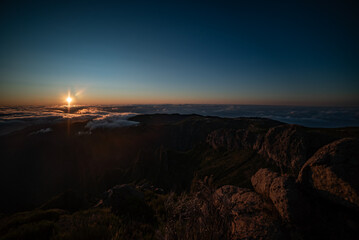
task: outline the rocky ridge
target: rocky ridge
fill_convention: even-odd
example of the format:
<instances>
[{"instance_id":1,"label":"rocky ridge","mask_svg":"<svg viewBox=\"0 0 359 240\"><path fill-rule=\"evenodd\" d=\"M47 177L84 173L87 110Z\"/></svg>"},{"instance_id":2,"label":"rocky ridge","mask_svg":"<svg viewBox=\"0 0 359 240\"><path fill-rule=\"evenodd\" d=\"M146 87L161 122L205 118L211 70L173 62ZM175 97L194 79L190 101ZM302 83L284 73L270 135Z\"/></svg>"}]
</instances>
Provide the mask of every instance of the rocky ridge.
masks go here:
<instances>
[{"instance_id":1,"label":"rocky ridge","mask_svg":"<svg viewBox=\"0 0 359 240\"><path fill-rule=\"evenodd\" d=\"M254 127L250 127L243 129L219 129L212 132L207 136L207 143L214 149L224 149L227 151L232 151L245 148L254 150L262 156L275 164L280 168L282 173L289 173L295 175L297 175L306 161L317 149L335 139L335 137L325 135L325 134L317 132L310 132L305 128L301 126L289 124L283 124L267 129L259 129Z\"/></svg>"},{"instance_id":2,"label":"rocky ridge","mask_svg":"<svg viewBox=\"0 0 359 240\"><path fill-rule=\"evenodd\" d=\"M337 239L344 235L348 239L355 239L359 231L358 190L359 143L358 139L344 138L333 142L320 148L313 156L308 159L301 169L297 179L292 175L276 173L268 169L261 169L252 176L251 180L254 191L228 186L217 189L222 194L227 194L234 203L235 223L237 227L233 230L238 239L294 239ZM278 216L273 213L273 208L278 214L280 221L274 217Z\"/></svg>"}]
</instances>

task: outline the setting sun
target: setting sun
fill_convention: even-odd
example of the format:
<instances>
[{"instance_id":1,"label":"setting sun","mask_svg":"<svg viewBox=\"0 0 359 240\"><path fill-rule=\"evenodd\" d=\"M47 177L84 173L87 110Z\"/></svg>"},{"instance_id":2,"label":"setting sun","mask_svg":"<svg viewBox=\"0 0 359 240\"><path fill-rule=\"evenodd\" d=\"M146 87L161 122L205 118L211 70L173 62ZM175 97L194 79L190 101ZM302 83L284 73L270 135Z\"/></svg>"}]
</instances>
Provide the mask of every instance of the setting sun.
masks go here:
<instances>
[{"instance_id":1,"label":"setting sun","mask_svg":"<svg viewBox=\"0 0 359 240\"><path fill-rule=\"evenodd\" d=\"M72 100L73 99L69 96L68 98L67 96L66 102L67 100L68 104L70 104Z\"/></svg>"}]
</instances>

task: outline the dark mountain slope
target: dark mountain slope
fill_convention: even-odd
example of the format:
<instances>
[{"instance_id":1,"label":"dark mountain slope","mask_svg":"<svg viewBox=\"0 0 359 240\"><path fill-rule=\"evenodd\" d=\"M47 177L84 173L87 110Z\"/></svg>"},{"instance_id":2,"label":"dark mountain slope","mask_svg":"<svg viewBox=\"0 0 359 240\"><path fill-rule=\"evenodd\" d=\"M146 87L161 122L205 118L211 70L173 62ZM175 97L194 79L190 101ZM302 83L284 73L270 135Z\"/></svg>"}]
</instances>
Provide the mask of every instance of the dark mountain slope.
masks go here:
<instances>
[{"instance_id":1,"label":"dark mountain slope","mask_svg":"<svg viewBox=\"0 0 359 240\"><path fill-rule=\"evenodd\" d=\"M89 234L110 239L116 236L128 239L153 239L159 234L165 237L178 233L190 236L210 233L201 231L206 228L198 219L204 219L228 239L339 239L341 235L346 239L355 239L359 225L357 167L359 128L316 129L282 123L268 119L252 118L225 118L175 114L169 115L156 114L134 116L130 120L138 122L136 126L117 128L97 128L90 131L86 127L87 121L67 121L29 127L0 138L2 156L0 172L2 195L0 202L3 217L0 222L0 235L6 239L27 238L62 239L66 234L74 239L85 238ZM6 216L10 213L34 209L32 211ZM39 131L48 128L52 131ZM54 218L47 216L56 213ZM50 210L57 208L65 211Z\"/></svg>"},{"instance_id":2,"label":"dark mountain slope","mask_svg":"<svg viewBox=\"0 0 359 240\"><path fill-rule=\"evenodd\" d=\"M0 136L0 143L2 155L0 178L3 192L7 197L1 199L2 211L15 211L38 206L47 199L70 188L83 194L95 195L114 184L132 182L139 182L144 180L168 190L182 190L187 188L195 176L213 175L218 183L248 186L250 176L261 167L279 168L285 171L292 169L292 161L301 163L290 172L295 173L302 163L320 147L335 139L345 136L351 137L358 136L358 129L313 129L290 125L268 119L254 118L233 118L206 117L197 115L161 114L133 116L130 120L140 122L138 126L108 129L104 128L94 129L90 135L78 134L89 130L85 128L86 122L68 120L44 125L32 126L6 136ZM51 132L40 134L31 134L44 128L52 128ZM294 160L300 157L300 161Z\"/></svg>"}]
</instances>

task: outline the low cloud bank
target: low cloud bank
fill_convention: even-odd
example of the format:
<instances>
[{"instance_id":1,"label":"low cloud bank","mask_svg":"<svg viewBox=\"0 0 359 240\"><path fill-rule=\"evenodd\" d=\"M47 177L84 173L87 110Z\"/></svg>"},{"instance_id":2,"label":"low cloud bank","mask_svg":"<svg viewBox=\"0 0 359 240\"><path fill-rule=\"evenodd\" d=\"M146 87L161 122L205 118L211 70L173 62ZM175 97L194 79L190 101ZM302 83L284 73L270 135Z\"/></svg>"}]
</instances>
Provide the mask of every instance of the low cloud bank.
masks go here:
<instances>
[{"instance_id":1,"label":"low cloud bank","mask_svg":"<svg viewBox=\"0 0 359 240\"><path fill-rule=\"evenodd\" d=\"M137 114L145 114L162 113L197 114L206 116L233 117L256 117L269 118L287 123L297 124L309 127L336 127L359 126L359 107L306 107L284 106L264 106L242 105L204 105L194 104L174 105L164 104L162 105L123 105L91 106L74 106L69 109L65 106L30 106L0 107L0 135L5 135L31 125L49 123L60 121L67 119L76 119L89 121L86 126L90 131L97 128L111 128L137 125L137 123L126 119Z\"/></svg>"},{"instance_id":2,"label":"low cloud bank","mask_svg":"<svg viewBox=\"0 0 359 240\"><path fill-rule=\"evenodd\" d=\"M44 128L46 129L41 129L37 131L30 133L30 135L33 135L47 133L53 131L51 128Z\"/></svg>"},{"instance_id":3,"label":"low cloud bank","mask_svg":"<svg viewBox=\"0 0 359 240\"><path fill-rule=\"evenodd\" d=\"M92 120L87 123L85 127L90 129L91 130L98 128L111 128L122 127L138 125L138 122L126 120L130 117L135 115L137 114L129 113L112 113L107 115L106 115Z\"/></svg>"}]
</instances>

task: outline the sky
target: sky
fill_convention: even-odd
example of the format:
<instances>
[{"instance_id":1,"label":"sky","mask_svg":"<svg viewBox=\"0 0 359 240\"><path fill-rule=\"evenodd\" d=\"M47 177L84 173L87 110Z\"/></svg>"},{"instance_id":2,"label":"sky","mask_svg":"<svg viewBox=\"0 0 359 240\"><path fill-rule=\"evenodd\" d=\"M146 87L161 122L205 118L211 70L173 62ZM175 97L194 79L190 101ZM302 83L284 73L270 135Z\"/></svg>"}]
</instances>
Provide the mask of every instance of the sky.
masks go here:
<instances>
[{"instance_id":1,"label":"sky","mask_svg":"<svg viewBox=\"0 0 359 240\"><path fill-rule=\"evenodd\" d=\"M354 1L274 1L196 1L28 1L2 0L0 4L0 105L31 105L62 104L70 91L74 104L229 104L331 106L359 106L359 13Z\"/></svg>"}]
</instances>

